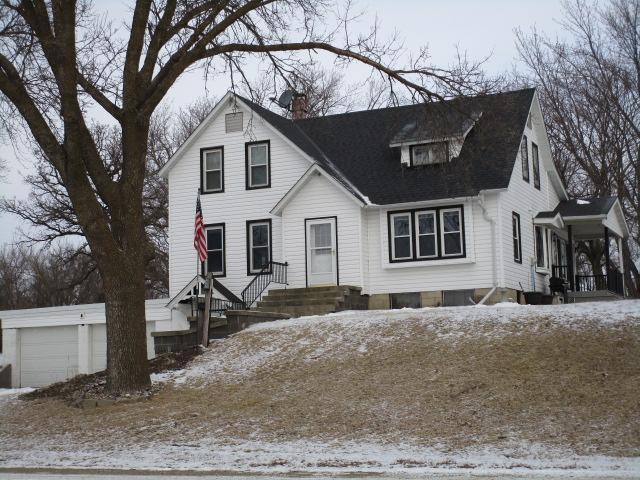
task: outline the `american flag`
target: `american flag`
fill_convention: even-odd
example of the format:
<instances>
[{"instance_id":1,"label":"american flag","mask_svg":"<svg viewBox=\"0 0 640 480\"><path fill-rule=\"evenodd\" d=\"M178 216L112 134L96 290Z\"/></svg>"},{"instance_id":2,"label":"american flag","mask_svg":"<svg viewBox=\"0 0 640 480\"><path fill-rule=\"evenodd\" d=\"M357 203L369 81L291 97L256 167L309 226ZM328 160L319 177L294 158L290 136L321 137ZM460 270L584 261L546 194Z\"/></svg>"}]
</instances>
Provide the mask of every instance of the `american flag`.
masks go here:
<instances>
[{"instance_id":1,"label":"american flag","mask_svg":"<svg viewBox=\"0 0 640 480\"><path fill-rule=\"evenodd\" d=\"M202 212L200 199L200 195L198 194L196 206L195 222L194 235L194 247L197 251L200 262L204 262L207 258L207 248L205 232Z\"/></svg>"}]
</instances>

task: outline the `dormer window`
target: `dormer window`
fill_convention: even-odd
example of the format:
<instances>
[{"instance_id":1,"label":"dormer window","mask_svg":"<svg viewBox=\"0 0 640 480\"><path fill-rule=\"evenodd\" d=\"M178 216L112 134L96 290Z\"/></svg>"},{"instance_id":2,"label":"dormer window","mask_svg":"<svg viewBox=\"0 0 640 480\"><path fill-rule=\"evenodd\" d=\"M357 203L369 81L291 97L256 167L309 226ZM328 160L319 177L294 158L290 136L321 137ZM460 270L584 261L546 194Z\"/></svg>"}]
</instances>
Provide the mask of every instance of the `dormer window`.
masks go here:
<instances>
[{"instance_id":1,"label":"dormer window","mask_svg":"<svg viewBox=\"0 0 640 480\"><path fill-rule=\"evenodd\" d=\"M431 165L432 164L444 163L448 161L448 142L432 142L434 143L429 143L413 145L410 146L410 162L411 166Z\"/></svg>"}]
</instances>

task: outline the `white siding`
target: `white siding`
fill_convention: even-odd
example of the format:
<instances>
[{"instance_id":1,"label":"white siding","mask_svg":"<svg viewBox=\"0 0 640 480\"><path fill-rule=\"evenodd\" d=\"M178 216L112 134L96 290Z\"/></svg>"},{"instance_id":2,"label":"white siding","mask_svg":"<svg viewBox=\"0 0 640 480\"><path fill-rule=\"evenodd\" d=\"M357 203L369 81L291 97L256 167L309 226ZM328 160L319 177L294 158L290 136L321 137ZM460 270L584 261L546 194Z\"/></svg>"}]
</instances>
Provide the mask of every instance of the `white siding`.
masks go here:
<instances>
[{"instance_id":1,"label":"white siding","mask_svg":"<svg viewBox=\"0 0 640 480\"><path fill-rule=\"evenodd\" d=\"M284 209L282 215L282 220L286 235L286 260L289 264L289 282L291 287L306 287L305 230L305 219L327 217L337 217L338 266L339 284L362 286L362 257L361 253L362 211L355 201L324 177L319 175L311 178L308 182L291 200Z\"/></svg>"},{"instance_id":2,"label":"white siding","mask_svg":"<svg viewBox=\"0 0 640 480\"><path fill-rule=\"evenodd\" d=\"M370 281L365 289L367 293L392 293L483 288L490 288L493 284L493 269L492 264L494 240L492 236L490 223L483 218L482 210L477 202L468 201L464 203L464 211L466 258L400 263L389 263L387 211L403 210L403 208L386 208L367 211L368 272ZM486 207L490 217L495 218L497 208L496 195L486 197ZM415 208L449 205L445 202L418 204ZM462 204L458 200L448 204Z\"/></svg>"},{"instance_id":3,"label":"white siding","mask_svg":"<svg viewBox=\"0 0 640 480\"><path fill-rule=\"evenodd\" d=\"M532 276L532 266L535 262L535 253L533 219L540 211L547 211L555 209L560 198L549 178L549 172L553 169L553 165L548 140L542 122L542 115L536 97L532 105L533 121L532 129L526 127L524 133L528 138L530 181L526 182L522 176L522 159L519 151L510 182L508 191L501 194L502 246L502 278L501 285L509 288L520 289L520 284L526 291L534 288ZM521 223L522 261L521 265L514 261L512 232L512 215L514 211L520 215ZM541 190L534 188L531 142L537 143L539 150ZM548 284L548 276L535 273L535 289L542 292Z\"/></svg>"},{"instance_id":4,"label":"white siding","mask_svg":"<svg viewBox=\"0 0 640 480\"><path fill-rule=\"evenodd\" d=\"M205 223L225 223L226 275L219 280L238 295L253 277L247 276L246 257L246 220L272 218L272 256L274 261L282 261L284 256L282 249L282 231L280 217L272 217L269 212L311 165L291 144L284 140L249 110L244 111L244 126L241 132L225 133L225 114L234 111L230 108L223 108L202 133L186 150L169 174L170 296L175 295L196 273L196 253L193 247L193 225L197 190L200 183L200 148L224 146L224 193L202 194L201 199ZM245 190L245 142L270 140L271 174L271 188Z\"/></svg>"}]
</instances>

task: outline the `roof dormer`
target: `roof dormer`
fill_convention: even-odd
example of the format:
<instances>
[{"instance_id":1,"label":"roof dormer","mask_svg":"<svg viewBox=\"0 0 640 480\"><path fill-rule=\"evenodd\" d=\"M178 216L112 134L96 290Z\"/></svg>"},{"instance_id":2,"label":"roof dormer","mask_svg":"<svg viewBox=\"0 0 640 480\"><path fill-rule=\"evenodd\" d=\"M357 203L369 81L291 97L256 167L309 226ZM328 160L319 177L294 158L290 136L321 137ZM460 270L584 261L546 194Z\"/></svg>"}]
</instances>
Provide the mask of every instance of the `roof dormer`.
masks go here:
<instances>
[{"instance_id":1,"label":"roof dormer","mask_svg":"<svg viewBox=\"0 0 640 480\"><path fill-rule=\"evenodd\" d=\"M389 147L399 147L401 154L401 164L410 167L446 163L459 156L465 139L481 116L482 112L477 112L467 115L457 112L449 112L452 114L429 120L414 120L406 123L392 139Z\"/></svg>"}]
</instances>

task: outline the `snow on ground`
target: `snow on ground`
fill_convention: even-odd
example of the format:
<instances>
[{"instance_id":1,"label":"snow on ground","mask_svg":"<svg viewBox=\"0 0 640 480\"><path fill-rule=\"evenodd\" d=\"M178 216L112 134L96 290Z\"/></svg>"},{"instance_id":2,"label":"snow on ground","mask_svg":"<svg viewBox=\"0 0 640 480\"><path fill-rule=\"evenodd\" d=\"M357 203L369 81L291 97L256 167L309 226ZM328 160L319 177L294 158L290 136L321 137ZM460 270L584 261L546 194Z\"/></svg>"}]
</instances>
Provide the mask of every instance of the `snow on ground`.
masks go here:
<instances>
[{"instance_id":1,"label":"snow on ground","mask_svg":"<svg viewBox=\"0 0 640 480\"><path fill-rule=\"evenodd\" d=\"M24 388L18 388L14 389L0 388L0 397L9 396L14 396L22 394L29 393L35 390L34 388L26 387Z\"/></svg>"},{"instance_id":2,"label":"snow on ground","mask_svg":"<svg viewBox=\"0 0 640 480\"><path fill-rule=\"evenodd\" d=\"M239 337L259 334L264 337L285 335L290 336L299 335L295 344L265 341L261 348L248 351L242 342L214 342L209 351L194 361L189 369L163 374L157 381L173 381L177 383L207 383L207 379L218 379L222 376L235 376L241 378L251 375L261 366L275 359L302 355L306 360L313 360L323 356L338 356L352 353L354 348L363 353L367 351L367 343L393 342L413 333L405 326L418 324L431 331L437 336L453 341L471 334L499 337L513 334L520 327L527 325L542 329L541 321L576 329L582 329L599 325L614 328L619 324L630 320L640 325L640 301L634 300L611 302L591 302L574 304L537 306L503 302L492 306L444 307L414 309L349 311L317 316L302 317L257 324L235 336ZM378 334L381 327L397 326L391 337L381 339ZM309 341L313 337L323 339L320 344Z\"/></svg>"},{"instance_id":3,"label":"snow on ground","mask_svg":"<svg viewBox=\"0 0 640 480\"><path fill-rule=\"evenodd\" d=\"M346 312L258 324L227 339L213 342L211 348L183 370L152 375L153 382L166 384L169 391L146 404L111 407L86 412L49 404L53 412L57 407L64 422L53 423L43 435L34 425L19 434L13 427L2 429L2 419L16 421L24 417L2 416L20 405L16 395L0 396L0 468L23 467L47 467L182 470L272 473L302 472L311 474L378 473L416 476L433 474L512 475L543 475L595 478L607 475L640 479L640 457L576 453L575 449L547 443L545 438L524 439L509 430L507 420L498 442L459 446L437 440L414 442L408 433L400 442L383 436L397 421L389 416L404 414L395 397L383 399L391 407L379 406L388 423L379 435L363 435L355 440L326 433L297 439L276 429L267 434L256 430L274 418L282 423L282 416L298 416L291 429L303 425L307 403L298 406L290 399L300 394L301 377L285 378L284 385L264 383L264 366L306 364L314 368L324 359L347 359L336 368L349 368L352 362L364 362L367 355L380 359L381 346L406 346L416 335L452 344L462 343L475 336L499 344L509 337L547 331L556 326L576 330L627 332L640 326L640 300L553 306L519 306L507 303L495 306ZM234 403L225 411L217 404L238 401L238 397L219 397L222 387L228 395L245 387L260 408L242 405L247 415L262 415L254 433L236 437L228 433L239 405ZM540 405L531 402L524 407L533 411L531 418L536 422L548 414L550 424L559 422L568 414L551 403ZM488 403L498 390L470 385L479 390L443 392L448 401L456 395L467 395L457 406L483 397ZM321 423L327 411L317 403L315 423ZM466 422L473 420L466 411L448 412ZM334 408L356 408L349 397ZM480 435L494 426L495 413L481 429ZM594 423L588 431L597 437L603 426ZM528 386L523 382L512 394L514 399ZM296 410L278 410L278 402L294 406ZM438 383L439 377L432 370L423 372ZM620 441L610 427L605 425L609 437ZM380 412L371 410L371 422L380 418ZM515 423L527 420L526 413L515 417ZM32 406L39 410L48 407L43 401ZM609 381L615 375L608 373L599 382ZM562 434L545 424L540 429ZM254 382L256 386L253 392L245 384ZM330 392L346 387L342 382ZM273 370L281 378L287 372ZM431 400L416 407L422 410ZM480 362L482 352L474 352ZM313 398L314 391L303 399Z\"/></svg>"}]
</instances>

